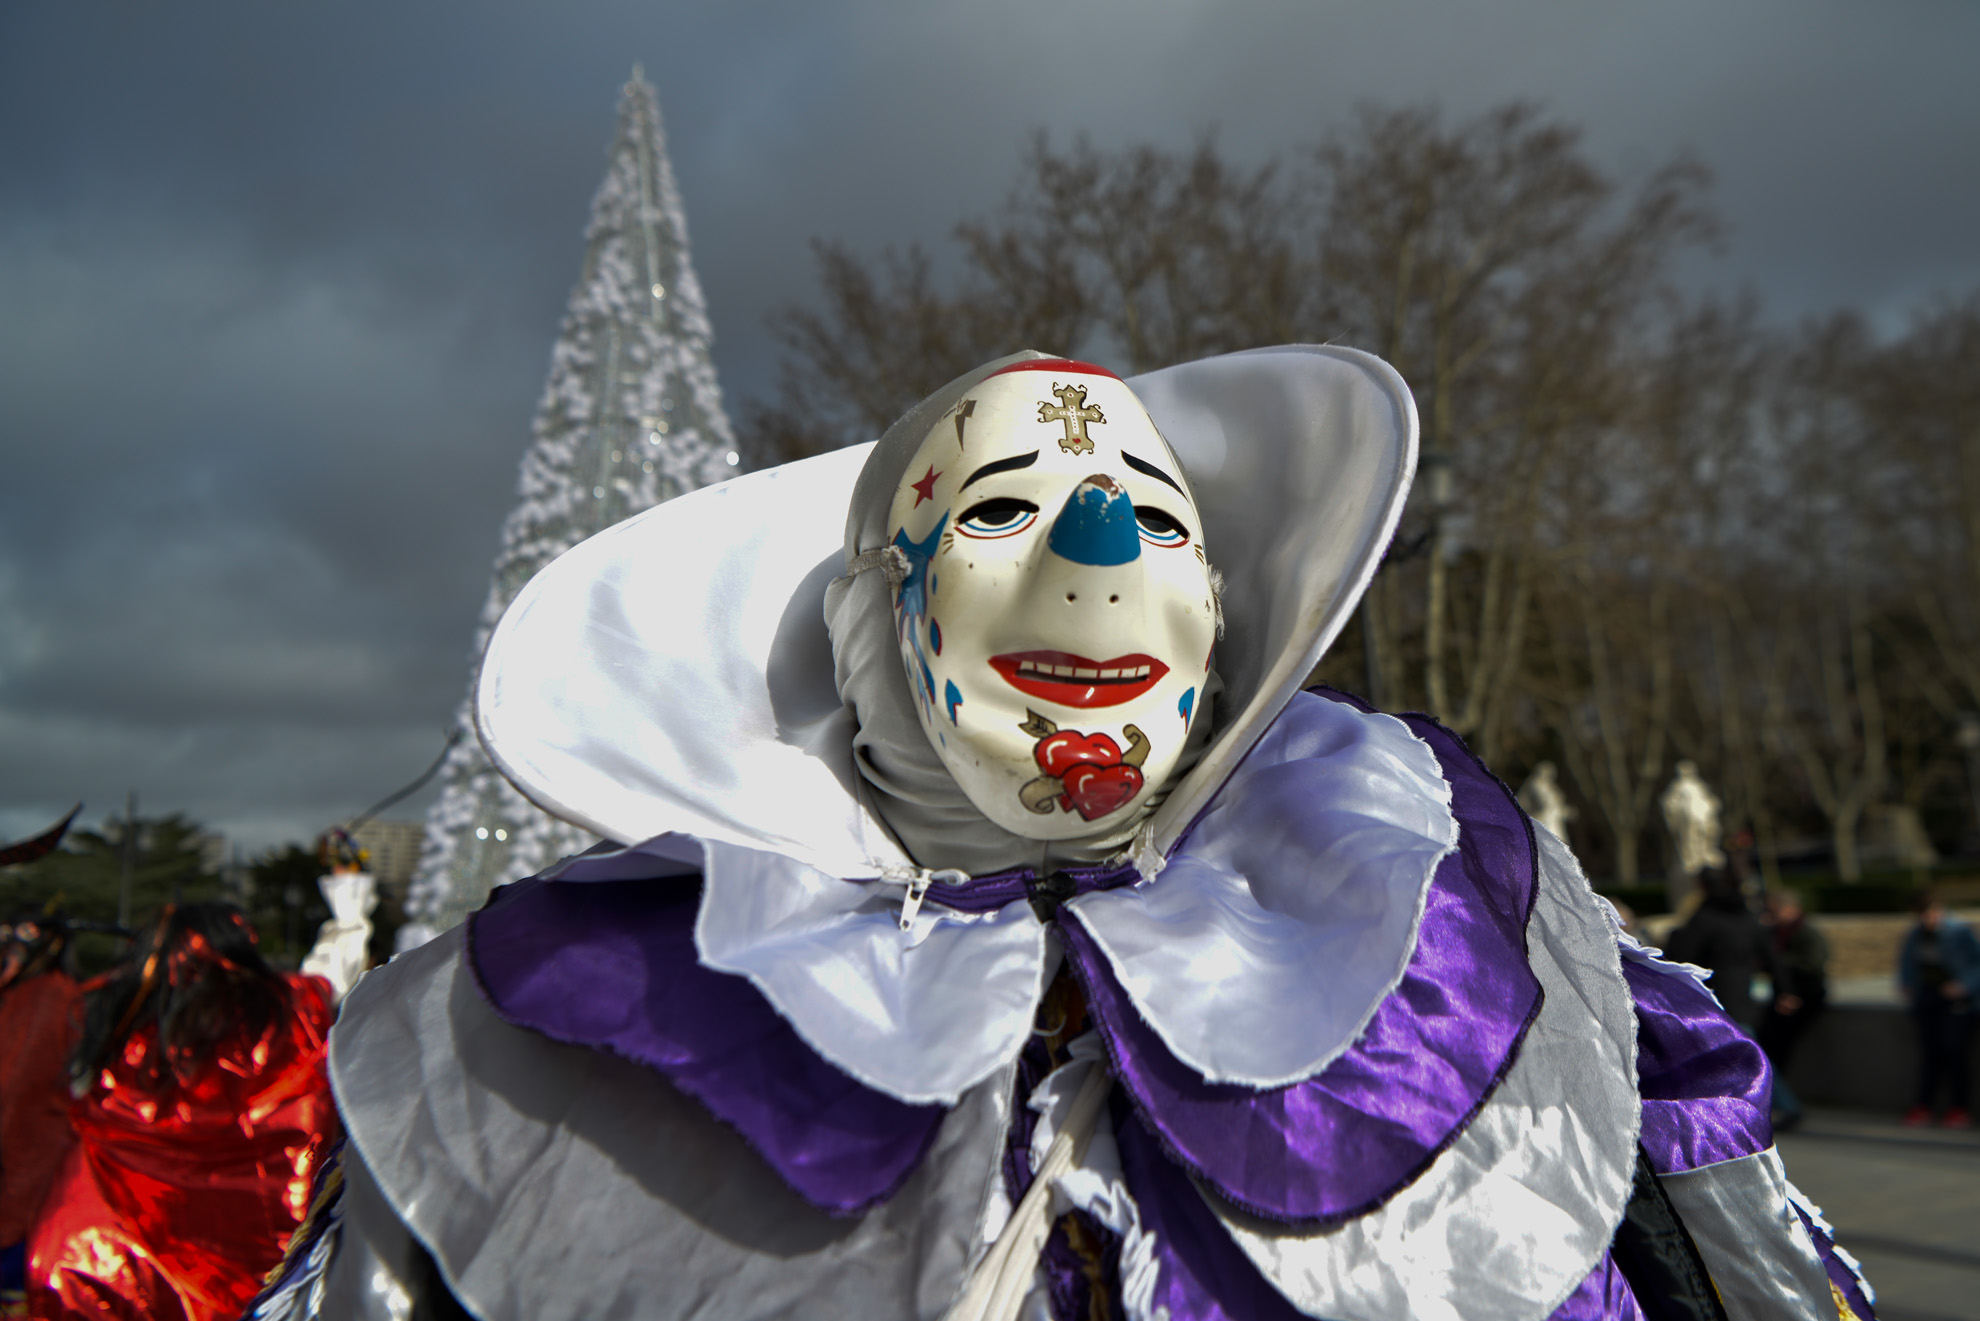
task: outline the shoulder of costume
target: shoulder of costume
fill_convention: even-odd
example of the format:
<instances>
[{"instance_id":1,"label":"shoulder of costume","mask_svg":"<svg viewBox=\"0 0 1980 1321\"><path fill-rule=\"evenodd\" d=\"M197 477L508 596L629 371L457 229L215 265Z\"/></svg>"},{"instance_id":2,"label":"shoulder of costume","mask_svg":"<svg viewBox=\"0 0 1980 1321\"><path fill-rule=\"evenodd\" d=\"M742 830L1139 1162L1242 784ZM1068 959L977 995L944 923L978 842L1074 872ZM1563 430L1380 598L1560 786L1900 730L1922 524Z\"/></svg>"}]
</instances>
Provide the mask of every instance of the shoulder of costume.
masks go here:
<instances>
[{"instance_id":1,"label":"shoulder of costume","mask_svg":"<svg viewBox=\"0 0 1980 1321\"><path fill-rule=\"evenodd\" d=\"M1678 1174L1758 1155L1772 1148L1771 1104L1772 1068L1763 1051L1723 1008L1707 984L1709 969L1671 960L1622 931L1610 907L1639 1031L1636 1067L1643 1108L1642 1145L1658 1175Z\"/></svg>"},{"instance_id":2,"label":"shoulder of costume","mask_svg":"<svg viewBox=\"0 0 1980 1321\"><path fill-rule=\"evenodd\" d=\"M330 1074L350 1145L387 1208L433 1256L451 1292L483 1321L575 1321L598 1316L807 1315L940 1317L978 1246L1009 1112L1010 1077L990 1079L932 1117L932 1130L914 1138L915 1159L884 1199L831 1213L792 1187L742 1128L715 1120L686 1088L611 1051L562 1043L502 1021L476 989L459 928L367 975L348 997L330 1042ZM812 1195L867 1159L883 1159L890 1148L865 1111L849 1114L829 1096L821 1098L801 1161L821 1168ZM743 1081L763 1095L808 1082L759 1072ZM693 1263L693 1288L682 1288L682 1263ZM714 1024L748 1033L764 1024ZM692 976L693 959L668 966Z\"/></svg>"},{"instance_id":3,"label":"shoulder of costume","mask_svg":"<svg viewBox=\"0 0 1980 1321\"><path fill-rule=\"evenodd\" d=\"M1402 724L1435 759L1456 829L1452 847L1435 852L1401 970L1341 1047L1312 1071L1274 1086L1218 1080L1171 1049L1139 1000L1119 994L1126 977L1160 971L1152 947L1143 968L1124 974L1119 959L1094 959L1085 921L1066 931L1068 954L1086 986L1122 1080L1140 1118L1174 1159L1233 1207L1271 1223L1317 1230L1368 1214L1428 1173L1477 1121L1511 1076L1546 1005L1545 978L1571 985L1582 1021L1593 1031L1633 1045L1633 1022L1608 919L1565 850L1543 851L1509 791L1448 731L1423 717L1390 718L1362 711L1363 727ZM1533 924L1541 894L1579 933L1573 960L1551 959ZM1231 1034L1280 1032L1295 990L1256 1005L1231 1007ZM1605 1063L1595 1054L1578 1067L1602 1073L1618 1093L1634 1094L1628 1051ZM1268 883L1257 890L1280 913L1292 908L1296 898ZM1340 707L1308 698L1305 713ZM1239 830L1246 841L1267 839L1266 831ZM1336 965L1323 957L1303 964L1309 969Z\"/></svg>"},{"instance_id":4,"label":"shoulder of costume","mask_svg":"<svg viewBox=\"0 0 1980 1321\"><path fill-rule=\"evenodd\" d=\"M1334 1224L1291 1223L1239 1205L1206 1180L1193 1189L1246 1262L1305 1315L1395 1318L1424 1315L1508 1318L1548 1316L1598 1270L1631 1191L1640 1111L1632 1073L1635 1027L1611 926L1565 849L1540 841L1533 900L1525 930L1526 964L1540 991L1535 1012L1507 1066L1465 1122L1377 1204ZM1143 1201L1197 1215L1181 1188ZM1421 1075L1391 1078L1395 1090L1407 1090ZM1229 1278L1231 1263L1211 1261L1212 1273Z\"/></svg>"}]
</instances>

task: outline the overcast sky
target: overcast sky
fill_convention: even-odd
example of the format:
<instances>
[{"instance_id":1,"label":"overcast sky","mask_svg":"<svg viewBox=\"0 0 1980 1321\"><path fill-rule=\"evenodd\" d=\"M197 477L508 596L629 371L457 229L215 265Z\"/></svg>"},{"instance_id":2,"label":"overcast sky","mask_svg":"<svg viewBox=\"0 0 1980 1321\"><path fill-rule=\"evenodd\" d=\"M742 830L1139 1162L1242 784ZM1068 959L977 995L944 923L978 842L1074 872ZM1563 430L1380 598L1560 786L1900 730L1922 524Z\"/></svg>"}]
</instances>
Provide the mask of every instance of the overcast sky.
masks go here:
<instances>
[{"instance_id":1,"label":"overcast sky","mask_svg":"<svg viewBox=\"0 0 1980 1321\"><path fill-rule=\"evenodd\" d=\"M1003 195L1030 130L1184 147L1210 127L1233 155L1256 160L1316 140L1360 102L1436 102L1460 116L1521 96L1584 128L1594 157L1626 178L1687 150L1713 166L1728 241L1696 278L1756 291L1778 320L1854 305L1891 327L1927 301L1980 288L1980 7L1963 0L1410 3L1403 0L599 3L504 0L176 3L9 0L0 5L0 839L27 833L80 797L92 822L136 789L145 811L183 810L253 848L310 834L412 777L434 753L466 685L470 636L611 132L618 89L637 59L659 90L732 407L765 390L777 366L764 315L812 291L808 238L941 245L953 223Z\"/></svg>"}]
</instances>

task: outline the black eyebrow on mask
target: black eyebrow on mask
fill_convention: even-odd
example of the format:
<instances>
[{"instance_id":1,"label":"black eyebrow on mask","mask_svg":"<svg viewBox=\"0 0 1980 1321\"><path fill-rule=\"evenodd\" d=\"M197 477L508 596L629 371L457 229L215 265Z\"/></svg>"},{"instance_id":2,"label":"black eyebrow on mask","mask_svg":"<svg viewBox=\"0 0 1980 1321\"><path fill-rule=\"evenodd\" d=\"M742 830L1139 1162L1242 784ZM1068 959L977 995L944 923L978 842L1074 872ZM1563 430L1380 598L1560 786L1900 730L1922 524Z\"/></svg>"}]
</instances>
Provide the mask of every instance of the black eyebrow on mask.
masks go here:
<instances>
[{"instance_id":1,"label":"black eyebrow on mask","mask_svg":"<svg viewBox=\"0 0 1980 1321\"><path fill-rule=\"evenodd\" d=\"M1154 465L1143 460L1123 450L1123 457L1128 466L1137 471L1161 481L1169 485L1180 493L1186 494L1178 482L1172 477Z\"/></svg>"},{"instance_id":2,"label":"black eyebrow on mask","mask_svg":"<svg viewBox=\"0 0 1980 1321\"><path fill-rule=\"evenodd\" d=\"M996 474L1028 467L1035 463L1038 457L1038 452L1034 451L1028 454L991 462L978 469L966 479L958 489L958 493L978 480Z\"/></svg>"}]
</instances>

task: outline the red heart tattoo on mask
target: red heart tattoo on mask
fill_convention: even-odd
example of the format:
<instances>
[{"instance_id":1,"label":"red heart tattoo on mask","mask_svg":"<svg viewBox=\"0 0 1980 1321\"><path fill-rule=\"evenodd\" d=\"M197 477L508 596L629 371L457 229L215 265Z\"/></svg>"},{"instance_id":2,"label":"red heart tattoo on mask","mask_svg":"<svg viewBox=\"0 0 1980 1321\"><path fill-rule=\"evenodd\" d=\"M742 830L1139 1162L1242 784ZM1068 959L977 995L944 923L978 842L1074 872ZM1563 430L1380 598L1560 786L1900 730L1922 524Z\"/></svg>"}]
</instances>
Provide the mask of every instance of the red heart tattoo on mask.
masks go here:
<instances>
[{"instance_id":1,"label":"red heart tattoo on mask","mask_svg":"<svg viewBox=\"0 0 1980 1321\"><path fill-rule=\"evenodd\" d=\"M1130 802L1143 786L1144 778L1140 768L1122 764L1102 767L1082 763L1070 769L1063 778L1066 799L1083 819L1090 821L1118 810Z\"/></svg>"},{"instance_id":2,"label":"red heart tattoo on mask","mask_svg":"<svg viewBox=\"0 0 1980 1321\"><path fill-rule=\"evenodd\" d=\"M1077 811L1088 822L1121 809L1139 793L1146 781L1140 766L1148 751L1148 742L1138 729L1129 725L1130 749L1124 754L1114 739L1105 733L1086 734L1059 729L1032 712L1025 731L1039 735L1033 757L1044 774L1025 786L1019 797L1030 811L1049 814L1054 808Z\"/></svg>"},{"instance_id":3,"label":"red heart tattoo on mask","mask_svg":"<svg viewBox=\"0 0 1980 1321\"><path fill-rule=\"evenodd\" d=\"M1068 730L1061 730L1041 740L1034 747L1034 757L1041 769L1048 775L1062 777L1071 769L1078 765L1109 766L1120 764L1123 756L1117 744L1107 733L1083 734Z\"/></svg>"}]
</instances>

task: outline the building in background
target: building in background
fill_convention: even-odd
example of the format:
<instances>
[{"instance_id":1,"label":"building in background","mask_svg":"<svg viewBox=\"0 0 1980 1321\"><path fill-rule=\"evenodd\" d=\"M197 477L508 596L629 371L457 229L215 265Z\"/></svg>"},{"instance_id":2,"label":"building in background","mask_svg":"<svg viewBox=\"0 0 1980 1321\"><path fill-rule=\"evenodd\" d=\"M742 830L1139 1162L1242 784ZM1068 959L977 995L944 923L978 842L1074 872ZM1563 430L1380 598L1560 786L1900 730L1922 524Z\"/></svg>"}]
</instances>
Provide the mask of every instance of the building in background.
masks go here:
<instances>
[{"instance_id":1,"label":"building in background","mask_svg":"<svg viewBox=\"0 0 1980 1321\"><path fill-rule=\"evenodd\" d=\"M403 901L418 867L425 833L425 824L418 821L374 820L365 821L353 833L353 838L368 855L367 869L376 879L381 894Z\"/></svg>"},{"instance_id":2,"label":"building in background","mask_svg":"<svg viewBox=\"0 0 1980 1321\"><path fill-rule=\"evenodd\" d=\"M491 631L518 590L545 564L586 537L670 497L732 475L738 460L710 353L711 329L690 255L684 212L665 146L655 93L636 66L620 100L618 129L604 181L594 199L582 271L570 299L520 473L518 506L508 515L473 650L476 672ZM407 900L408 916L436 933L457 923L497 885L528 875L594 841L585 832L547 815L522 798L488 762L472 732L473 675L458 719L467 730L442 768L442 793L426 820L421 856Z\"/></svg>"}]
</instances>

